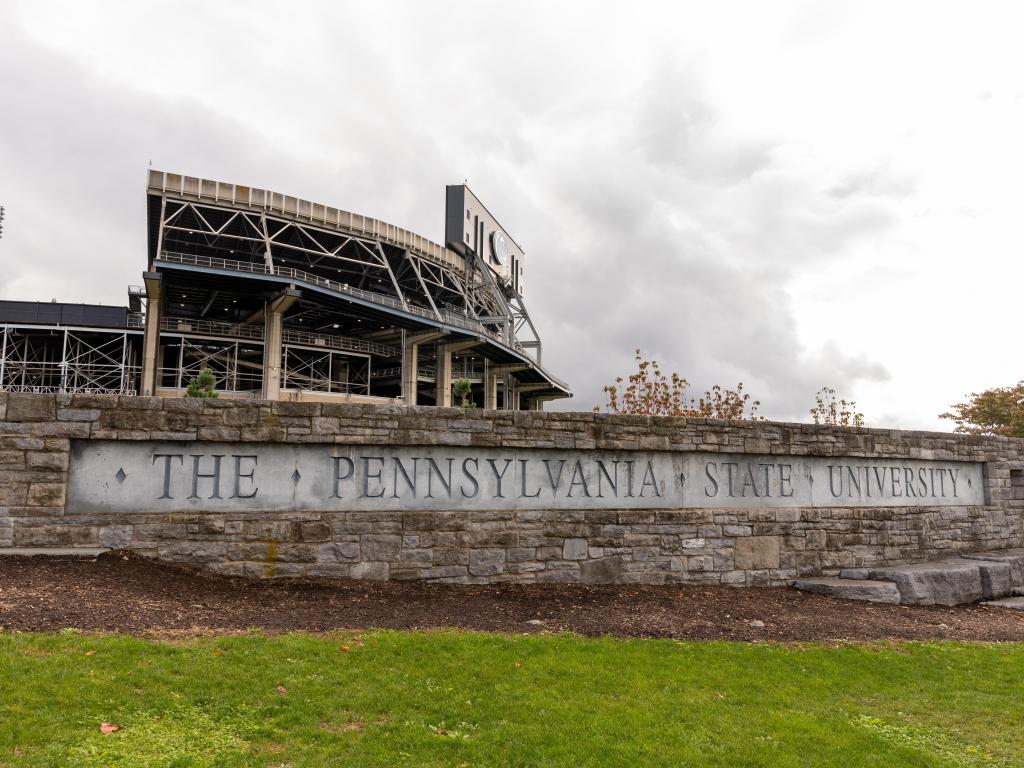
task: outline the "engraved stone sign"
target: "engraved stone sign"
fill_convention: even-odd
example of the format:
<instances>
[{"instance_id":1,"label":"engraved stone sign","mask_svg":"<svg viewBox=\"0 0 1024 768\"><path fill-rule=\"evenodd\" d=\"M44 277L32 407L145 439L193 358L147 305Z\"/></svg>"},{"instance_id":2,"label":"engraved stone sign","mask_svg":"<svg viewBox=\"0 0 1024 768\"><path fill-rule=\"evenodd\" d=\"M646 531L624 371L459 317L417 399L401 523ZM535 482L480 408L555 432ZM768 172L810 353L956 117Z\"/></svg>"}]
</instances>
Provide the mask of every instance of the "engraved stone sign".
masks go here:
<instances>
[{"instance_id":1,"label":"engraved stone sign","mask_svg":"<svg viewBox=\"0 0 1024 768\"><path fill-rule=\"evenodd\" d=\"M72 443L67 502L68 512L321 511L465 509L588 509L968 506L985 504L982 463L927 460L706 453L700 452L590 451L451 447L363 446L247 443L82 441Z\"/></svg>"}]
</instances>

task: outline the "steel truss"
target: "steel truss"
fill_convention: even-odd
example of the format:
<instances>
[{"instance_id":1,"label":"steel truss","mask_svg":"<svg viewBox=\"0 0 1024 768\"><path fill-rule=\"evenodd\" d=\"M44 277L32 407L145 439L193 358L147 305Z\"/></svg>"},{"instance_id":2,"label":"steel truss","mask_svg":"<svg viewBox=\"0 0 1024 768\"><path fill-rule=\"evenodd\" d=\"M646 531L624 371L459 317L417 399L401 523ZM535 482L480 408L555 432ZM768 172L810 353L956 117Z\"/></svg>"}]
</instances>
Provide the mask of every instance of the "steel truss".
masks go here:
<instances>
[{"instance_id":1,"label":"steel truss","mask_svg":"<svg viewBox=\"0 0 1024 768\"><path fill-rule=\"evenodd\" d=\"M55 328L42 329L30 326L9 326L0 326L0 390L18 392L55 393L137 394L141 367L138 363L138 351L133 339L139 334L126 331L106 331L90 329Z\"/></svg>"},{"instance_id":2,"label":"steel truss","mask_svg":"<svg viewBox=\"0 0 1024 768\"><path fill-rule=\"evenodd\" d=\"M370 356L351 355L329 350L321 350L294 346L285 344L282 353L282 389L365 395L370 395L371 361Z\"/></svg>"},{"instance_id":3,"label":"steel truss","mask_svg":"<svg viewBox=\"0 0 1024 768\"><path fill-rule=\"evenodd\" d=\"M263 385L263 342L234 339L216 339L177 335L161 334L164 347L164 365L160 369L160 387L168 389L184 389L205 369L210 369L214 375L218 391L258 393ZM171 344L166 343L173 340L177 344Z\"/></svg>"},{"instance_id":4,"label":"steel truss","mask_svg":"<svg viewBox=\"0 0 1024 768\"><path fill-rule=\"evenodd\" d=\"M208 202L163 198L157 248L158 258L166 254L205 256L255 264L269 273L299 269L336 282L343 286L377 294L408 309L426 310L442 322L448 312L461 315L511 347L539 350L540 341L520 295L507 285L503 285L479 255L471 254L462 259L462 268L384 241L285 218L259 210L239 210Z\"/></svg>"}]
</instances>

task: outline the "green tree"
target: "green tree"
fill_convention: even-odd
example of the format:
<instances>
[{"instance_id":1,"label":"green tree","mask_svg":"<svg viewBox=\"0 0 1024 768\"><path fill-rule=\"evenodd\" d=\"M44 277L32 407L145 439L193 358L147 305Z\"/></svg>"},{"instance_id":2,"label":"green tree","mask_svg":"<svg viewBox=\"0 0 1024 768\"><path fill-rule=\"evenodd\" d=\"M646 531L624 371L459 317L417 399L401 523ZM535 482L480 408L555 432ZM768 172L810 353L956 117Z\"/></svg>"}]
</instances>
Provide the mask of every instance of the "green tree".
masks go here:
<instances>
[{"instance_id":1,"label":"green tree","mask_svg":"<svg viewBox=\"0 0 1024 768\"><path fill-rule=\"evenodd\" d=\"M218 394L216 390L216 380L213 371L208 368L204 368L188 385L186 391L185 396L195 398L218 398Z\"/></svg>"},{"instance_id":2,"label":"green tree","mask_svg":"<svg viewBox=\"0 0 1024 768\"><path fill-rule=\"evenodd\" d=\"M815 396L815 405L810 411L814 424L821 424L860 427L864 426L864 415L856 410L856 402L851 400L837 399L835 389L830 387L822 387Z\"/></svg>"},{"instance_id":3,"label":"green tree","mask_svg":"<svg viewBox=\"0 0 1024 768\"><path fill-rule=\"evenodd\" d=\"M979 393L972 393L966 402L951 405L952 412L941 413L939 418L954 420L957 425L954 431L960 433L997 435L1011 437L1024 437L1024 380L1014 386L989 389Z\"/></svg>"},{"instance_id":4,"label":"green tree","mask_svg":"<svg viewBox=\"0 0 1024 768\"><path fill-rule=\"evenodd\" d=\"M471 383L468 379L460 378L455 381L453 385L454 395L459 406L465 408L475 408L476 404L471 398Z\"/></svg>"}]
</instances>

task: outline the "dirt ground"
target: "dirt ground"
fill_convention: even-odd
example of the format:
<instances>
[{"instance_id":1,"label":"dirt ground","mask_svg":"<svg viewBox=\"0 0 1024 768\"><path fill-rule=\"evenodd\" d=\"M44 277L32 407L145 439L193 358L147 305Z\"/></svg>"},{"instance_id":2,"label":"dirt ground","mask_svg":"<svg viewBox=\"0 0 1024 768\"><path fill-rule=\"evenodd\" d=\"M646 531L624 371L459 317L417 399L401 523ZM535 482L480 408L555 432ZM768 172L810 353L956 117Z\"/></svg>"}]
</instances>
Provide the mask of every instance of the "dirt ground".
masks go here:
<instances>
[{"instance_id":1,"label":"dirt ground","mask_svg":"<svg viewBox=\"0 0 1024 768\"><path fill-rule=\"evenodd\" d=\"M1024 613L973 605L952 608L895 606L836 600L788 589L669 586L660 587L545 585L456 586L401 582L251 581L209 575L111 553L94 560L45 557L0 557L0 631L52 631L64 628L144 634L169 632L204 633L260 628L267 631L391 628L402 629L457 628L515 633L565 630L579 634L711 640L827 641L901 639L943 639L1001 641L1024 641Z\"/></svg>"}]
</instances>

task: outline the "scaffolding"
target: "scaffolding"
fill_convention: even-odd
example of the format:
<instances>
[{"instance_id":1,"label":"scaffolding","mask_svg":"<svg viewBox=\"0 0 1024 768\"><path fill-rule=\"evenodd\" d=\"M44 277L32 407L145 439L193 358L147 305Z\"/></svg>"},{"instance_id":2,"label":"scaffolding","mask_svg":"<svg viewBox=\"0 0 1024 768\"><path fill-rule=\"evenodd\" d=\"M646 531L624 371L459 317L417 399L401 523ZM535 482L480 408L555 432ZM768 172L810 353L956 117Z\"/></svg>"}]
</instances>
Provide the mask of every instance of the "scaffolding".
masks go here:
<instances>
[{"instance_id":1,"label":"scaffolding","mask_svg":"<svg viewBox=\"0 0 1024 768\"><path fill-rule=\"evenodd\" d=\"M75 328L45 328L17 325L2 325L0 329L0 391L56 394L62 393L118 394L137 395L141 368L139 361L139 344L142 336L136 331Z\"/></svg>"}]
</instances>

